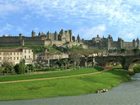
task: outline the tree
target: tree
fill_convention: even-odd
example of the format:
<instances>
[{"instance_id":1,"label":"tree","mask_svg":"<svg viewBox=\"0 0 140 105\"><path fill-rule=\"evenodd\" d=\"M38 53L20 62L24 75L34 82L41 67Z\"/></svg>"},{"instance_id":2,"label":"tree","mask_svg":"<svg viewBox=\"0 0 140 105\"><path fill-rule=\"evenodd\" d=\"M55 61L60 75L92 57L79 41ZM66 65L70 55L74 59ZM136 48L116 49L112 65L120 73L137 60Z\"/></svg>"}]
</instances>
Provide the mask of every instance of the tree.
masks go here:
<instances>
[{"instance_id":1,"label":"tree","mask_svg":"<svg viewBox=\"0 0 140 105\"><path fill-rule=\"evenodd\" d=\"M12 73L13 71L13 64L9 62L4 62L2 65L2 69L3 73Z\"/></svg>"},{"instance_id":2,"label":"tree","mask_svg":"<svg viewBox=\"0 0 140 105\"><path fill-rule=\"evenodd\" d=\"M139 52L139 49L138 48L134 48L136 49L133 49L133 52L136 56Z\"/></svg>"},{"instance_id":3,"label":"tree","mask_svg":"<svg viewBox=\"0 0 140 105\"><path fill-rule=\"evenodd\" d=\"M20 74L19 69L19 64L16 64L14 67L15 72L18 74Z\"/></svg>"},{"instance_id":4,"label":"tree","mask_svg":"<svg viewBox=\"0 0 140 105\"><path fill-rule=\"evenodd\" d=\"M26 72L30 72L34 70L34 68L32 64L27 64L26 67Z\"/></svg>"},{"instance_id":5,"label":"tree","mask_svg":"<svg viewBox=\"0 0 140 105\"><path fill-rule=\"evenodd\" d=\"M74 67L79 67L81 59L81 55L78 53L74 53L74 52L70 54L70 61L72 64L74 69Z\"/></svg>"},{"instance_id":6,"label":"tree","mask_svg":"<svg viewBox=\"0 0 140 105\"><path fill-rule=\"evenodd\" d=\"M14 68L15 72L18 74L24 74L26 69L25 66L26 68L25 61L24 59L20 61L20 63L15 65Z\"/></svg>"},{"instance_id":7,"label":"tree","mask_svg":"<svg viewBox=\"0 0 140 105\"><path fill-rule=\"evenodd\" d=\"M119 51L123 54L125 54L126 50L127 49L122 49Z\"/></svg>"},{"instance_id":8,"label":"tree","mask_svg":"<svg viewBox=\"0 0 140 105\"><path fill-rule=\"evenodd\" d=\"M19 70L20 74L24 74L25 72L25 66L26 68L25 64L25 60L24 59L20 61L19 66Z\"/></svg>"}]
</instances>

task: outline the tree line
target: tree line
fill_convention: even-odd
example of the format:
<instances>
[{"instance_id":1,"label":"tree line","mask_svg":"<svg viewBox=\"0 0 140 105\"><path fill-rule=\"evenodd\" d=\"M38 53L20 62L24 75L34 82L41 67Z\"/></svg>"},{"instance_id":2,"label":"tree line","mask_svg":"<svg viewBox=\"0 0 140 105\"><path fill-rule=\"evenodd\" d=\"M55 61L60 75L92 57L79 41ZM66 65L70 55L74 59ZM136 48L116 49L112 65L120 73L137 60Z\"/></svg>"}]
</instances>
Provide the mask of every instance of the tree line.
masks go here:
<instances>
[{"instance_id":1,"label":"tree line","mask_svg":"<svg viewBox=\"0 0 140 105\"><path fill-rule=\"evenodd\" d=\"M21 74L28 73L34 71L34 66L31 64L29 64L25 65L25 60L23 60L25 59L21 60L19 64L13 65L12 63L8 62L5 61L5 63L4 61L0 68L0 73L4 75L5 74Z\"/></svg>"}]
</instances>

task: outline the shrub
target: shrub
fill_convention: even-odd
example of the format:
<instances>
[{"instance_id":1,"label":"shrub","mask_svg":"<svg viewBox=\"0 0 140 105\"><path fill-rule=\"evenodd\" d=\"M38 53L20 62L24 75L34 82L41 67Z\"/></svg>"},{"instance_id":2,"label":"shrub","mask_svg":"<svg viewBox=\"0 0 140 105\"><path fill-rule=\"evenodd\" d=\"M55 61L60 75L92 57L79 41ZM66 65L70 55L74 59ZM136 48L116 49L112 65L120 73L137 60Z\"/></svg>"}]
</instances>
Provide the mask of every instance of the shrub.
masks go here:
<instances>
[{"instance_id":1,"label":"shrub","mask_svg":"<svg viewBox=\"0 0 140 105\"><path fill-rule=\"evenodd\" d=\"M140 73L140 65L137 65L133 67L134 72L136 73Z\"/></svg>"},{"instance_id":2,"label":"shrub","mask_svg":"<svg viewBox=\"0 0 140 105\"><path fill-rule=\"evenodd\" d=\"M95 66L94 68L99 71L105 70L104 69L104 68L100 66Z\"/></svg>"}]
</instances>

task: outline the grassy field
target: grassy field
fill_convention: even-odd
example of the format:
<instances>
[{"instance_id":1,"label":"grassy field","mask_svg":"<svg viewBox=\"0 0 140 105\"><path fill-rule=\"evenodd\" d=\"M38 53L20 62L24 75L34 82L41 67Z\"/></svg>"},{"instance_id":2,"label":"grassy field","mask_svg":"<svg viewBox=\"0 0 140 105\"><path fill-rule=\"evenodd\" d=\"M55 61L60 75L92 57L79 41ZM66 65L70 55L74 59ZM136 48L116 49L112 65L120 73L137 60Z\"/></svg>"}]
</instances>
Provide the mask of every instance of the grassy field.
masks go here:
<instances>
[{"instance_id":1,"label":"grassy field","mask_svg":"<svg viewBox=\"0 0 140 105\"><path fill-rule=\"evenodd\" d=\"M74 75L81 74L90 73L97 72L97 70L93 68L81 68L77 70L71 70L67 71L69 70L63 71L59 71L55 72L51 71L53 72L47 72L43 74L31 74L17 75L2 76L0 78L0 82L7 81L23 80L31 79L44 78L56 77L65 76Z\"/></svg>"},{"instance_id":2,"label":"grassy field","mask_svg":"<svg viewBox=\"0 0 140 105\"><path fill-rule=\"evenodd\" d=\"M99 74L93 75L68 78L58 79L48 80L40 81L24 82L18 83L0 84L0 100L7 100L26 99L41 98L52 97L64 96L77 95L86 94L90 93L94 93L96 90L106 88L110 89L115 86L118 85L122 82L128 81L130 78L128 75L126 71L118 70L114 70L112 71L104 72ZM76 70L75 72L77 72Z\"/></svg>"}]
</instances>

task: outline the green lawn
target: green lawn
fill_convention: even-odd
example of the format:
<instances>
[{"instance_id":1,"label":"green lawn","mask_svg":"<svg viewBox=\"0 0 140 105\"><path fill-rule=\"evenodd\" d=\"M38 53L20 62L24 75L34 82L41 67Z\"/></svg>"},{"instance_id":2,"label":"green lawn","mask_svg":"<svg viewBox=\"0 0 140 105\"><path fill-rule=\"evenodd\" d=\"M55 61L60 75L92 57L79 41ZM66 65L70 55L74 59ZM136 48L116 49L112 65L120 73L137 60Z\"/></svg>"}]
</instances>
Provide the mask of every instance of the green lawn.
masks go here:
<instances>
[{"instance_id":1,"label":"green lawn","mask_svg":"<svg viewBox=\"0 0 140 105\"><path fill-rule=\"evenodd\" d=\"M21 80L33 79L42 78L58 77L63 76L75 75L79 74L82 74L96 72L98 71L93 68L81 68L77 70L72 70L66 71L68 70L64 71L52 72L47 72L43 74L31 74L17 75L3 76L0 77L0 82L4 81L8 81Z\"/></svg>"},{"instance_id":2,"label":"green lawn","mask_svg":"<svg viewBox=\"0 0 140 105\"><path fill-rule=\"evenodd\" d=\"M51 97L66 96L75 95L79 95L83 94L94 93L96 90L106 88L110 89L115 86L121 83L122 82L128 81L130 78L127 73L126 71L118 70L114 70L112 71L104 72L99 74L87 76L75 77L59 79L47 80L40 81L24 82L18 83L4 84L0 84L0 100L6 100L25 99L42 98ZM75 72L77 72L76 70Z\"/></svg>"}]
</instances>

